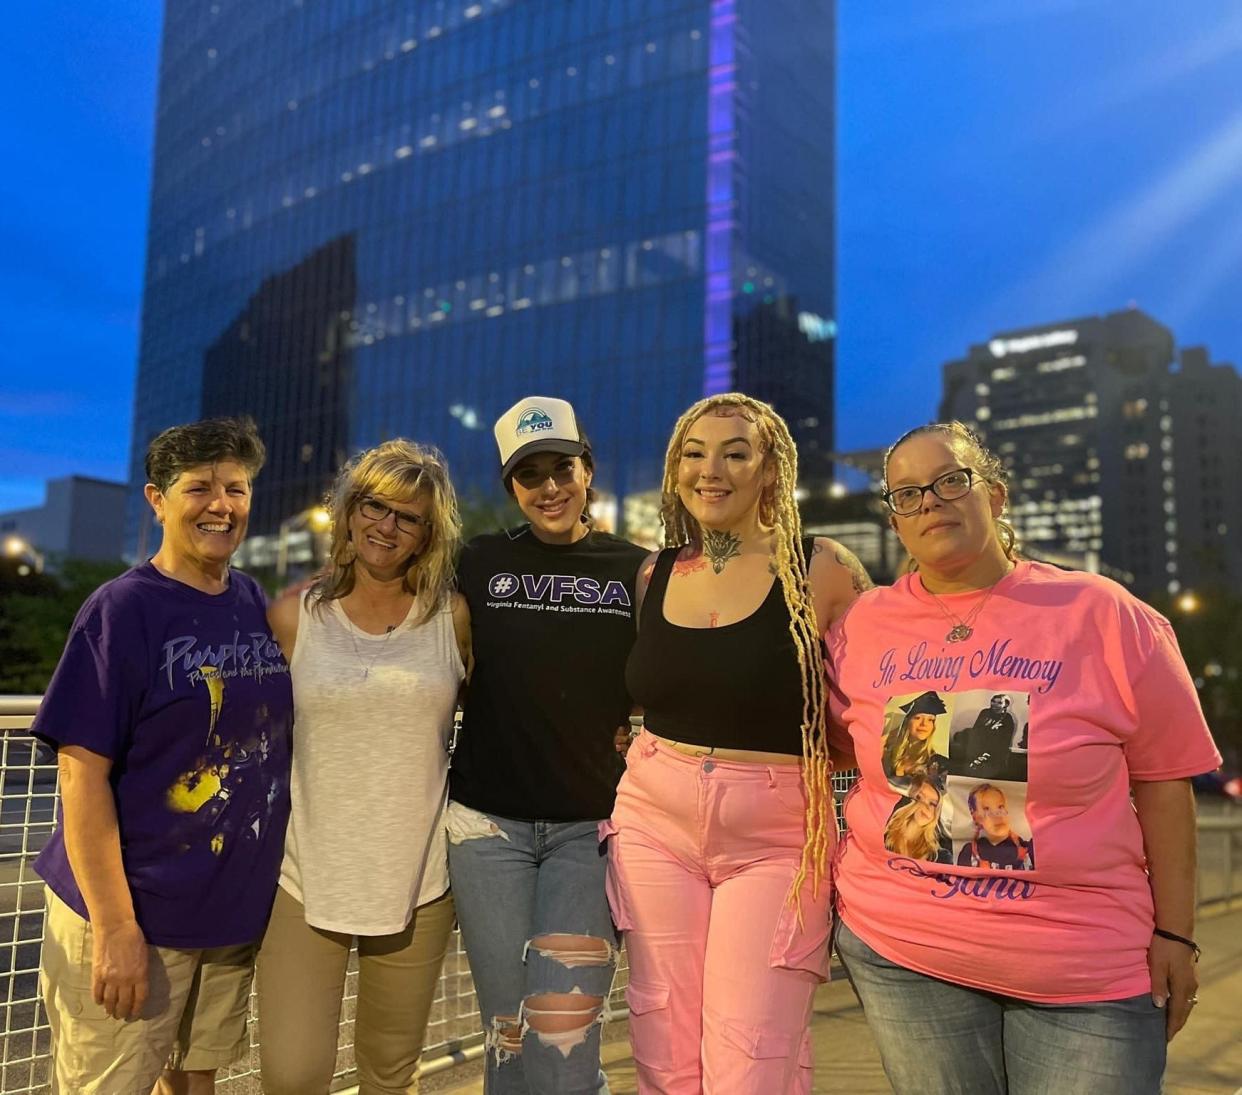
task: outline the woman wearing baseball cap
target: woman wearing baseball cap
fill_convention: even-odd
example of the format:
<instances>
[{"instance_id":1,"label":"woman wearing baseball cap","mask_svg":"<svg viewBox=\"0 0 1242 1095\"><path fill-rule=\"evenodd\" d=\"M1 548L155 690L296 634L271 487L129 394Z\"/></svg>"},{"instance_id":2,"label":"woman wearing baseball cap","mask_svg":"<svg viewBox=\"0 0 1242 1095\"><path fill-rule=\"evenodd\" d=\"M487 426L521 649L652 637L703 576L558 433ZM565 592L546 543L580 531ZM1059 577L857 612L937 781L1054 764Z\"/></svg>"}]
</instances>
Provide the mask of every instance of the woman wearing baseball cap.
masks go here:
<instances>
[{"instance_id":1,"label":"woman wearing baseball cap","mask_svg":"<svg viewBox=\"0 0 1242 1095\"><path fill-rule=\"evenodd\" d=\"M487 1037L487 1093L607 1089L599 1066L600 1020L616 963L617 942L605 894L605 860L599 849L597 825L611 813L622 766L613 737L632 709L623 669L635 632L635 580L644 549L594 528L589 515L594 459L571 405L562 399L534 396L520 400L495 422L503 483L528 521L515 529L477 536L464 548L457 577L471 614L473 659L462 730L453 759L447 820L451 882Z\"/></svg>"}]
</instances>

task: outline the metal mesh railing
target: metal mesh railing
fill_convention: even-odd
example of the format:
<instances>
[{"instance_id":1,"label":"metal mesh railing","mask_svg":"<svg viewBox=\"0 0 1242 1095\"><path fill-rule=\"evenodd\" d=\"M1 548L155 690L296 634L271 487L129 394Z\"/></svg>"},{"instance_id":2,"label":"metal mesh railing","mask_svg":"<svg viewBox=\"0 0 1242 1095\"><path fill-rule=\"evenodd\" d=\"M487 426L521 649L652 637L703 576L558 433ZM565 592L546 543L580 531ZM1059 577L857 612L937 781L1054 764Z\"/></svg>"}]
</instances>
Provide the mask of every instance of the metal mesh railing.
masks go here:
<instances>
[{"instance_id":1,"label":"metal mesh railing","mask_svg":"<svg viewBox=\"0 0 1242 1095\"><path fill-rule=\"evenodd\" d=\"M0 1094L47 1093L50 1089L50 1032L38 989L38 970L44 923L43 881L32 871L32 863L53 830L58 790L56 758L27 734L40 697L0 697L0 974L3 978L3 1042L0 1066ZM421 1068L424 1074L440 1071L472 1053L483 1041L473 983L458 931L453 931L431 1013ZM250 999L249 1054L219 1075L218 1090L229 1095L258 1095L258 1048L262 1030L254 993ZM354 1071L353 1047L357 981L357 953L350 956L339 1027L335 1088L348 1085ZM612 1014L625 1014L624 991L629 975L623 955L608 1003ZM848 775L833 777L839 796L848 784Z\"/></svg>"},{"instance_id":2,"label":"metal mesh railing","mask_svg":"<svg viewBox=\"0 0 1242 1095\"><path fill-rule=\"evenodd\" d=\"M52 831L57 791L57 774L54 757L41 754L27 734L6 729L0 737L0 973L3 977L3 1050L0 1065L0 1091L7 1093L49 1091L50 1033L38 992L38 972L44 918L42 881L32 872L31 864Z\"/></svg>"}]
</instances>

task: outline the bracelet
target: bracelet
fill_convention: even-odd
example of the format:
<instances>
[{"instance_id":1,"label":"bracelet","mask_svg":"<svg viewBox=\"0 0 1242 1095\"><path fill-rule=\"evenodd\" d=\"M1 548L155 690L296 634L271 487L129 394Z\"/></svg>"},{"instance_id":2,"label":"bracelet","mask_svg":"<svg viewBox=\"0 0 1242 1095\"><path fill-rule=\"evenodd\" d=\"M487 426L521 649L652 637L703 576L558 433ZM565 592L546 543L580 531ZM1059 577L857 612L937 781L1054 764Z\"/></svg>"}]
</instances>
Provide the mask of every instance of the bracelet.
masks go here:
<instances>
[{"instance_id":1,"label":"bracelet","mask_svg":"<svg viewBox=\"0 0 1242 1095\"><path fill-rule=\"evenodd\" d=\"M1154 928L1153 932L1156 936L1180 943L1190 948L1193 951L1195 963L1199 961L1201 954L1201 949L1193 940L1159 928Z\"/></svg>"}]
</instances>

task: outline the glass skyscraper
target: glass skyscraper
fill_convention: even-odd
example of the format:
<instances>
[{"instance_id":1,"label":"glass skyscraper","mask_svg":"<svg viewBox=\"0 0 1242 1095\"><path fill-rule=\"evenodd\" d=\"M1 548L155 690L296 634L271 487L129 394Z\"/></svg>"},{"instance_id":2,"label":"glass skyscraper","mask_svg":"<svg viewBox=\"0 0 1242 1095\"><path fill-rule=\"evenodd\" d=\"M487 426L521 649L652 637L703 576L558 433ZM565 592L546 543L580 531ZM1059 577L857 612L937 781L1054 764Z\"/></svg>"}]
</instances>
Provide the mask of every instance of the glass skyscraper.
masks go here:
<instances>
[{"instance_id":1,"label":"glass skyscraper","mask_svg":"<svg viewBox=\"0 0 1242 1095\"><path fill-rule=\"evenodd\" d=\"M739 387L775 402L791 423L808 472L827 474L832 440L834 321L834 12L828 0L167 0L133 444L128 544L143 551L149 524L140 492L144 447L162 427L210 414L248 412L256 416L272 453L256 493L252 532L268 532L315 501L347 454L398 433L440 446L463 492L497 489L491 425L498 412L532 391L571 399L595 446L598 486L619 498L658 486L664 447L676 415L701 394Z\"/></svg>"}]
</instances>

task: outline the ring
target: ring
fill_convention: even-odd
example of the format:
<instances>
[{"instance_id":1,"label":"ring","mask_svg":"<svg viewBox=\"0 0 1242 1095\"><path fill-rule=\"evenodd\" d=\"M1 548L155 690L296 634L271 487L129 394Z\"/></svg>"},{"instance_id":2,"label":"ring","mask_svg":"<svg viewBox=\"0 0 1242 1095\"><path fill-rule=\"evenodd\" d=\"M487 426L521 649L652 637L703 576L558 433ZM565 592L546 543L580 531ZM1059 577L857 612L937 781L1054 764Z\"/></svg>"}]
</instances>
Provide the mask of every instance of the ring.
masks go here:
<instances>
[{"instance_id":1,"label":"ring","mask_svg":"<svg viewBox=\"0 0 1242 1095\"><path fill-rule=\"evenodd\" d=\"M1195 1005L1199 1002L1199 998L1197 994L1188 997L1187 1003L1192 1006Z\"/></svg>"}]
</instances>

